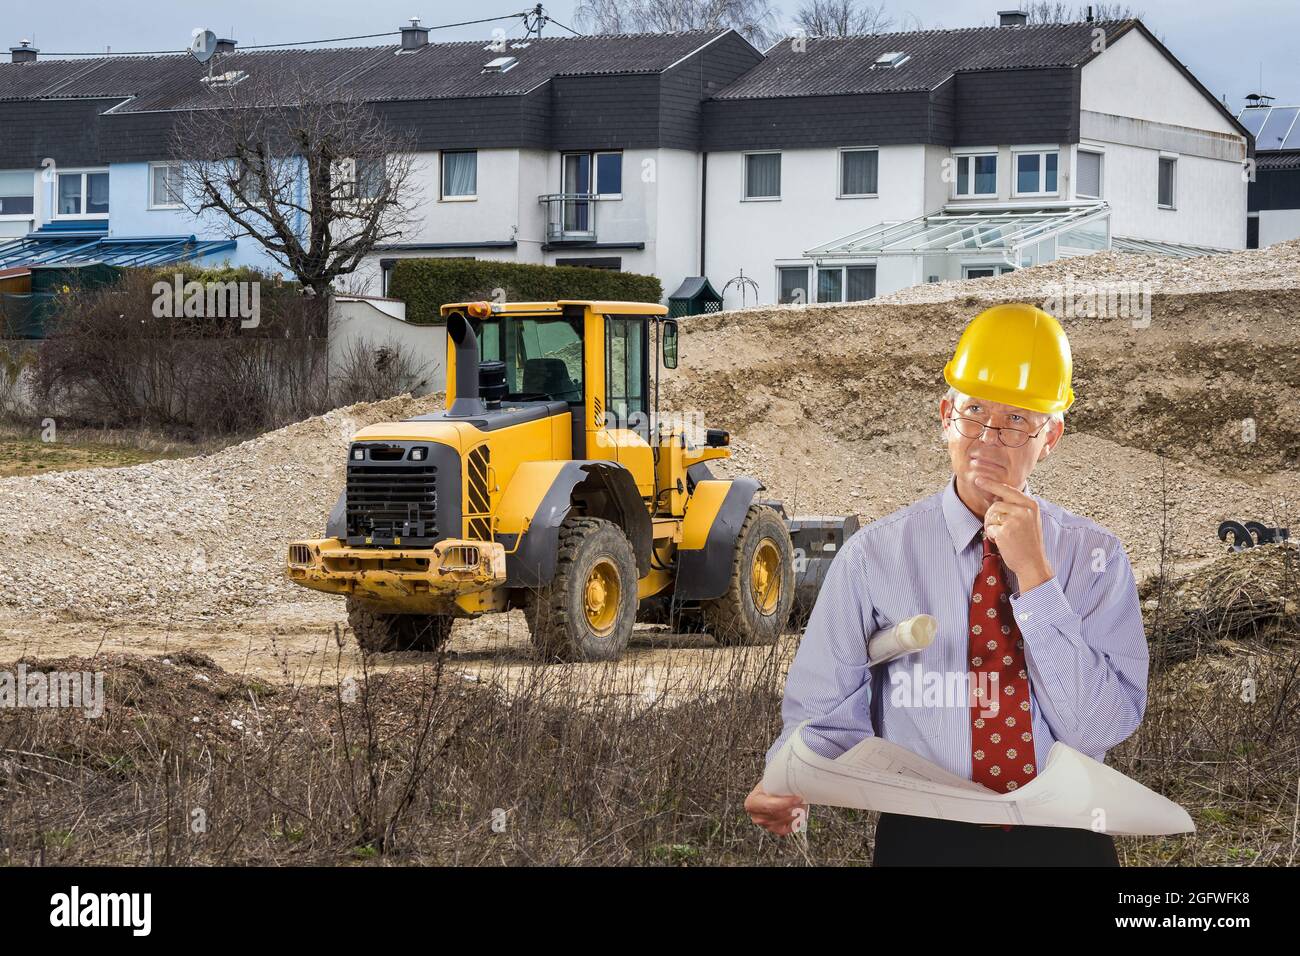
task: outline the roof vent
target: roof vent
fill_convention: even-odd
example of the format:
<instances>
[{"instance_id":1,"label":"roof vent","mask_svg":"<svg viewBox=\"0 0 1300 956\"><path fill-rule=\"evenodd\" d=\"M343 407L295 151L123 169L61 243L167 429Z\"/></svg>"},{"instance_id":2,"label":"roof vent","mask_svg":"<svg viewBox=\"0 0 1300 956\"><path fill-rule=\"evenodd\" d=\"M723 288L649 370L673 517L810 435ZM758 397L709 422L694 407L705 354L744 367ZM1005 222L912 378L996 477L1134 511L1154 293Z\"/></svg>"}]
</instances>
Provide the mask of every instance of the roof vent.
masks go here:
<instances>
[{"instance_id":1,"label":"roof vent","mask_svg":"<svg viewBox=\"0 0 1300 956\"><path fill-rule=\"evenodd\" d=\"M19 46L11 47L10 50L12 63L24 63L36 61L39 50L31 46L31 41L28 39L21 39Z\"/></svg>"},{"instance_id":2,"label":"roof vent","mask_svg":"<svg viewBox=\"0 0 1300 956\"><path fill-rule=\"evenodd\" d=\"M1028 15L1025 11L1015 10L998 11L999 27L1022 26L1027 26Z\"/></svg>"},{"instance_id":3,"label":"roof vent","mask_svg":"<svg viewBox=\"0 0 1300 956\"><path fill-rule=\"evenodd\" d=\"M401 26L401 47L403 51L418 49L428 45L429 28L421 25L419 17L411 17L410 26Z\"/></svg>"},{"instance_id":4,"label":"roof vent","mask_svg":"<svg viewBox=\"0 0 1300 956\"><path fill-rule=\"evenodd\" d=\"M487 73L505 73L518 64L518 58L513 56L501 56L493 59L484 65L482 72Z\"/></svg>"},{"instance_id":5,"label":"roof vent","mask_svg":"<svg viewBox=\"0 0 1300 956\"><path fill-rule=\"evenodd\" d=\"M909 55L902 52L895 51L882 53L875 61L874 66L881 68L895 68L901 65L909 59Z\"/></svg>"}]
</instances>

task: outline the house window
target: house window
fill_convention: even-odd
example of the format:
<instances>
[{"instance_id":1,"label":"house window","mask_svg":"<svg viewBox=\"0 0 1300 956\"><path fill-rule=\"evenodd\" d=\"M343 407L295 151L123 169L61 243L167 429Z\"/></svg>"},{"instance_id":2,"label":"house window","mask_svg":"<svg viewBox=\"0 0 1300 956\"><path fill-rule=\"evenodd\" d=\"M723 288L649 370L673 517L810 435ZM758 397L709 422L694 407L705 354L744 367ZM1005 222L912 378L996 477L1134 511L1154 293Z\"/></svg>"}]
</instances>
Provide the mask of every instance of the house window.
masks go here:
<instances>
[{"instance_id":1,"label":"house window","mask_svg":"<svg viewBox=\"0 0 1300 956\"><path fill-rule=\"evenodd\" d=\"M477 195L477 151L444 151L441 155L442 172L441 183L441 200L462 200L475 199Z\"/></svg>"},{"instance_id":2,"label":"house window","mask_svg":"<svg viewBox=\"0 0 1300 956\"><path fill-rule=\"evenodd\" d=\"M781 183L781 154L778 152L745 154L744 189L744 198L748 200L759 199L779 199Z\"/></svg>"},{"instance_id":3,"label":"house window","mask_svg":"<svg viewBox=\"0 0 1300 956\"><path fill-rule=\"evenodd\" d=\"M963 279L985 278L1008 273L1014 271L1014 267L1007 265L963 265Z\"/></svg>"},{"instance_id":4,"label":"house window","mask_svg":"<svg viewBox=\"0 0 1300 956\"><path fill-rule=\"evenodd\" d=\"M780 291L778 301L782 304L804 304L809 302L808 287L809 267L780 267L778 271Z\"/></svg>"},{"instance_id":5,"label":"house window","mask_svg":"<svg viewBox=\"0 0 1300 956\"><path fill-rule=\"evenodd\" d=\"M605 200L622 199L622 153L618 152L565 153L562 158L561 183L562 192L573 195L589 196L594 195Z\"/></svg>"},{"instance_id":6,"label":"house window","mask_svg":"<svg viewBox=\"0 0 1300 956\"><path fill-rule=\"evenodd\" d=\"M1045 151L1043 152L1020 152L1015 154L1015 195L1049 195L1058 193L1058 167L1059 155L1057 151Z\"/></svg>"},{"instance_id":7,"label":"house window","mask_svg":"<svg viewBox=\"0 0 1300 956\"><path fill-rule=\"evenodd\" d=\"M843 266L843 267L818 268L818 302L848 302L861 301L876 297L876 266Z\"/></svg>"},{"instance_id":8,"label":"house window","mask_svg":"<svg viewBox=\"0 0 1300 956\"><path fill-rule=\"evenodd\" d=\"M34 179L32 171L0 172L0 217L15 216L31 217L34 210Z\"/></svg>"},{"instance_id":9,"label":"house window","mask_svg":"<svg viewBox=\"0 0 1300 956\"><path fill-rule=\"evenodd\" d=\"M1176 168L1176 158L1160 157L1158 175L1158 207L1170 209L1175 208Z\"/></svg>"},{"instance_id":10,"label":"house window","mask_svg":"<svg viewBox=\"0 0 1300 956\"><path fill-rule=\"evenodd\" d=\"M595 154L594 160L596 172L596 192L602 199L617 199L622 197L622 154L618 152L605 152Z\"/></svg>"},{"instance_id":11,"label":"house window","mask_svg":"<svg viewBox=\"0 0 1300 956\"><path fill-rule=\"evenodd\" d=\"M109 215L109 173L105 171L93 171L59 172L57 182L57 217L76 218L103 218Z\"/></svg>"},{"instance_id":12,"label":"house window","mask_svg":"<svg viewBox=\"0 0 1300 956\"><path fill-rule=\"evenodd\" d=\"M1079 197L1099 199L1102 197L1102 154L1094 152L1080 150L1077 154L1077 168L1076 193Z\"/></svg>"},{"instance_id":13,"label":"house window","mask_svg":"<svg viewBox=\"0 0 1300 956\"><path fill-rule=\"evenodd\" d=\"M372 200L377 199L383 194L386 171L385 157L368 157L355 161L355 194L359 199Z\"/></svg>"},{"instance_id":14,"label":"house window","mask_svg":"<svg viewBox=\"0 0 1300 956\"><path fill-rule=\"evenodd\" d=\"M149 167L150 182L149 187L149 208L154 209L179 208L182 204L181 175L182 171L180 163L152 163Z\"/></svg>"},{"instance_id":15,"label":"house window","mask_svg":"<svg viewBox=\"0 0 1300 956\"><path fill-rule=\"evenodd\" d=\"M878 173L879 151L874 149L853 149L840 151L840 198L878 195Z\"/></svg>"},{"instance_id":16,"label":"house window","mask_svg":"<svg viewBox=\"0 0 1300 956\"><path fill-rule=\"evenodd\" d=\"M957 157L957 178L955 195L960 197L979 196L992 196L997 194L997 153L963 155Z\"/></svg>"}]
</instances>

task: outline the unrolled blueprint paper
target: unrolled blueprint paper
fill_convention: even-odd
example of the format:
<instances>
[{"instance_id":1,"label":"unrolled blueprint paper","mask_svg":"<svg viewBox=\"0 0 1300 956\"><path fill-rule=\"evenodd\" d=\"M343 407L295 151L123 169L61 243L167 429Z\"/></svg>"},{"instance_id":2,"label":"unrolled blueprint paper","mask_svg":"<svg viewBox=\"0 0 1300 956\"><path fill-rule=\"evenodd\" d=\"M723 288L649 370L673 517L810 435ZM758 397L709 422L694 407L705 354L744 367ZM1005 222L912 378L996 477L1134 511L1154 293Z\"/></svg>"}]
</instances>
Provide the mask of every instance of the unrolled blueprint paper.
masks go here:
<instances>
[{"instance_id":1,"label":"unrolled blueprint paper","mask_svg":"<svg viewBox=\"0 0 1300 956\"><path fill-rule=\"evenodd\" d=\"M835 760L816 755L801 739L802 723L770 763L761 784L769 794L798 794L810 803L979 823L1071 827L1122 835L1152 835L1194 832L1195 827L1185 809L1116 770L1094 760L1058 741L1054 742L1042 772L1019 790L1001 794L933 765L893 742L870 736Z\"/></svg>"}]
</instances>

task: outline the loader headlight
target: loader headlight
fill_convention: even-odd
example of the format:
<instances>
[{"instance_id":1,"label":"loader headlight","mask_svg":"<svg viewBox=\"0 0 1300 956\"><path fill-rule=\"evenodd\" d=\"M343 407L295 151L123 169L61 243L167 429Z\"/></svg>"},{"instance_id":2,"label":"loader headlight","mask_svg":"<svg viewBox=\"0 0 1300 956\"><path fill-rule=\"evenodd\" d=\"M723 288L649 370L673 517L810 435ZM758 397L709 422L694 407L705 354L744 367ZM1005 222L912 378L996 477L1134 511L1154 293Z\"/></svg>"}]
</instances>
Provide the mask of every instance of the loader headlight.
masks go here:
<instances>
[{"instance_id":1,"label":"loader headlight","mask_svg":"<svg viewBox=\"0 0 1300 956\"><path fill-rule=\"evenodd\" d=\"M365 454L364 449L360 447L353 447L351 454L351 458L354 460L364 460Z\"/></svg>"},{"instance_id":2,"label":"loader headlight","mask_svg":"<svg viewBox=\"0 0 1300 956\"><path fill-rule=\"evenodd\" d=\"M426 459L427 449L423 447L416 447L411 449L410 456L411 460L416 461L422 461Z\"/></svg>"}]
</instances>

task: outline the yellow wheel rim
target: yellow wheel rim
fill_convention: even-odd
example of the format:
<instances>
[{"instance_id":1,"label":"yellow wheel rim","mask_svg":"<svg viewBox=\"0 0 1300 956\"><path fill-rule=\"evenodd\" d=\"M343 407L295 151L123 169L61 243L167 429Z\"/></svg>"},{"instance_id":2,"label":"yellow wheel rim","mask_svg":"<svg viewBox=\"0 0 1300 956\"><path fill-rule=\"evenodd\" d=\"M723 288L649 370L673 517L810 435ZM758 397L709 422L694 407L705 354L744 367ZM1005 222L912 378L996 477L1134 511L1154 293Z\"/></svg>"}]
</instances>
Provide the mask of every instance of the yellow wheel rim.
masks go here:
<instances>
[{"instance_id":1,"label":"yellow wheel rim","mask_svg":"<svg viewBox=\"0 0 1300 956\"><path fill-rule=\"evenodd\" d=\"M589 627L599 636L604 637L612 632L617 618L621 591L617 566L610 559L601 559L593 567L588 576L584 590L584 608Z\"/></svg>"},{"instance_id":2,"label":"yellow wheel rim","mask_svg":"<svg viewBox=\"0 0 1300 956\"><path fill-rule=\"evenodd\" d=\"M779 602L780 594L780 554L775 543L769 538L764 538L755 552L751 569L751 586L754 602L760 613L768 615L774 612Z\"/></svg>"}]
</instances>

